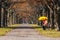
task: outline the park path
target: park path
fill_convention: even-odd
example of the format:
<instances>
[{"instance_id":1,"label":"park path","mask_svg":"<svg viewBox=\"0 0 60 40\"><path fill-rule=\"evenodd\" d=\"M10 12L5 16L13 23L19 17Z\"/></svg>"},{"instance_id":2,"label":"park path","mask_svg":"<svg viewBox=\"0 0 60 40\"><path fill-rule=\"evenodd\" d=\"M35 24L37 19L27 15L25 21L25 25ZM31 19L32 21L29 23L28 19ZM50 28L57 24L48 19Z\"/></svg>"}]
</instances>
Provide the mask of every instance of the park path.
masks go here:
<instances>
[{"instance_id":1,"label":"park path","mask_svg":"<svg viewBox=\"0 0 60 40\"><path fill-rule=\"evenodd\" d=\"M40 35L38 31L32 28L15 28L17 29L13 29L12 31L7 33L6 36L2 36L1 35L0 40L60 40L60 38L53 38L45 37L41 35ZM27 27L29 27L28 25Z\"/></svg>"}]
</instances>

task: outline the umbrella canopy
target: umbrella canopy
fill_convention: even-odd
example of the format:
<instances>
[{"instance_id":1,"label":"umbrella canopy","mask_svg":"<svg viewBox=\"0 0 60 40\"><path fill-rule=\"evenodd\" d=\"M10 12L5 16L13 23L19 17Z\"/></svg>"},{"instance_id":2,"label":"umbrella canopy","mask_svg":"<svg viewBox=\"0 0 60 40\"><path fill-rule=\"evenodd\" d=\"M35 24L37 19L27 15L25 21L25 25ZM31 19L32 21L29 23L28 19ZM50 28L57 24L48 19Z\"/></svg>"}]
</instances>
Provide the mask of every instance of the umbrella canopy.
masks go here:
<instances>
[{"instance_id":1,"label":"umbrella canopy","mask_svg":"<svg viewBox=\"0 0 60 40\"><path fill-rule=\"evenodd\" d=\"M37 19L39 20L45 20L49 19L45 16L42 16Z\"/></svg>"}]
</instances>

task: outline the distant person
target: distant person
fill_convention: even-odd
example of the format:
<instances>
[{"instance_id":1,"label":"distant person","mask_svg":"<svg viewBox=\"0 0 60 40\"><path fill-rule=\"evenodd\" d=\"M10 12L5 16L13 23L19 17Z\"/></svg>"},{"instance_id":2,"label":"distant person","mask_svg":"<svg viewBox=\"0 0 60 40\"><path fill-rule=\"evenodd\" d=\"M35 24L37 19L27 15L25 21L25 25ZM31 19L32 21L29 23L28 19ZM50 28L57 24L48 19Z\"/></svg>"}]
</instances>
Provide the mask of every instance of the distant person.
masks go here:
<instances>
[{"instance_id":1,"label":"distant person","mask_svg":"<svg viewBox=\"0 0 60 40\"><path fill-rule=\"evenodd\" d=\"M48 21L46 20L41 21L43 22L43 27L42 25L43 30L46 30L48 23Z\"/></svg>"}]
</instances>

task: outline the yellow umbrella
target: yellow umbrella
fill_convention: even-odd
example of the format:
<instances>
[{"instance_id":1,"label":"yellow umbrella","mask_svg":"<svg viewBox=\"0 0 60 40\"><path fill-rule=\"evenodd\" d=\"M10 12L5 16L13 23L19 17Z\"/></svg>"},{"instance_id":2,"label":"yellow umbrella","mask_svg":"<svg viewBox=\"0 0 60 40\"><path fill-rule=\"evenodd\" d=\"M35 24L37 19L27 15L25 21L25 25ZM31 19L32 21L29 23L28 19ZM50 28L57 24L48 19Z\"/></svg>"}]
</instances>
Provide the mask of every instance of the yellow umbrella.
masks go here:
<instances>
[{"instance_id":1,"label":"yellow umbrella","mask_svg":"<svg viewBox=\"0 0 60 40\"><path fill-rule=\"evenodd\" d=\"M42 16L37 19L39 20L45 20L49 19L45 16Z\"/></svg>"}]
</instances>

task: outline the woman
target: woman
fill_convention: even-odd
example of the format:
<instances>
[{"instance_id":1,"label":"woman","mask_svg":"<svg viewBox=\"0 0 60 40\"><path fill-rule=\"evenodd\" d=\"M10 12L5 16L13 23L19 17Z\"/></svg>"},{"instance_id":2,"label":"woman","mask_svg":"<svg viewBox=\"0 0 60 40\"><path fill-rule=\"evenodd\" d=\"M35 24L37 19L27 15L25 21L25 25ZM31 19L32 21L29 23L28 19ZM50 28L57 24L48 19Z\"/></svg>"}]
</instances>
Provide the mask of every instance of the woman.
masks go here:
<instances>
[{"instance_id":1,"label":"woman","mask_svg":"<svg viewBox=\"0 0 60 40\"><path fill-rule=\"evenodd\" d=\"M46 30L48 23L48 21L46 19L42 21L43 23L43 30Z\"/></svg>"}]
</instances>

